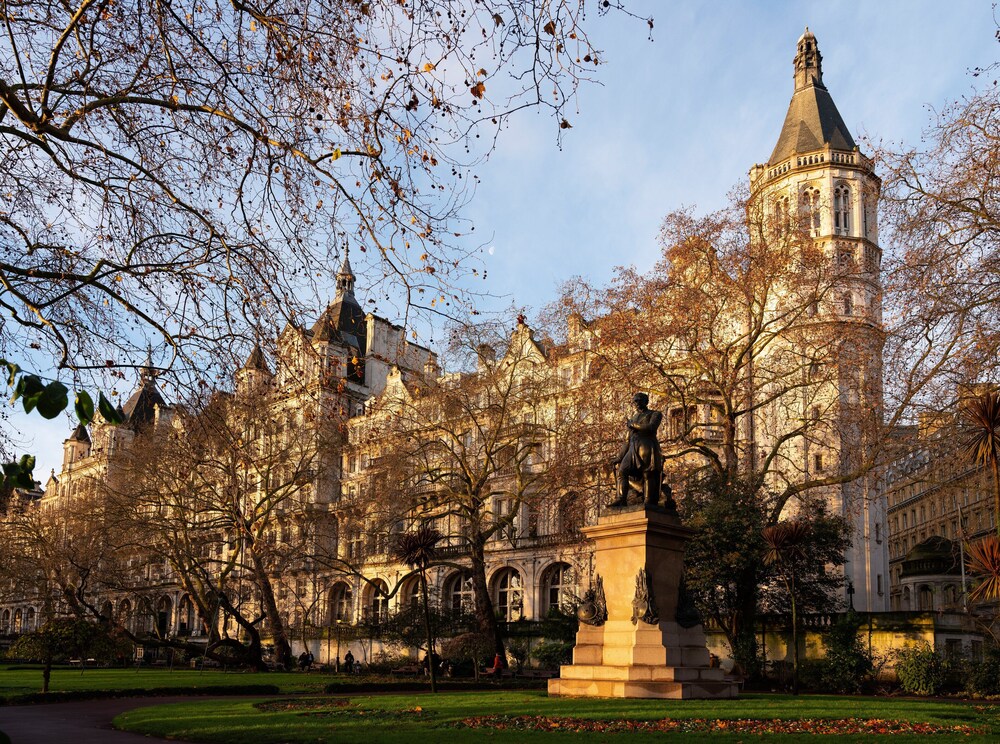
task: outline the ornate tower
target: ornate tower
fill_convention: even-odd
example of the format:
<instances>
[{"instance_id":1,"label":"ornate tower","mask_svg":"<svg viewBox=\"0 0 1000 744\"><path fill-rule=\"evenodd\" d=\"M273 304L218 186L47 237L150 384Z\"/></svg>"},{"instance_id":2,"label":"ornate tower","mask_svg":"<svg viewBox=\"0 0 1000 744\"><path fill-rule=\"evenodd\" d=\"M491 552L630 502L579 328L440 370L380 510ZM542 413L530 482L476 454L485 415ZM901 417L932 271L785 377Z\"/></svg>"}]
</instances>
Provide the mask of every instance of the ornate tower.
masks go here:
<instances>
[{"instance_id":1,"label":"ornate tower","mask_svg":"<svg viewBox=\"0 0 1000 744\"><path fill-rule=\"evenodd\" d=\"M870 159L860 152L823 81L822 59L815 35L807 28L798 41L794 63L794 90L778 140L769 160L750 169L751 213L759 216L768 227L760 233L775 241L782 230L802 269L775 308L785 313L792 307L802 316L785 348L800 352L803 359L801 404L768 411L771 430L791 430L790 421L802 422L803 435L790 441L783 451L790 468L784 477L829 484L812 491L826 499L830 513L844 515L852 525L852 544L845 562L845 597L859 610L884 610L888 602L887 547L884 541L884 511L880 505L873 476L848 477L862 471L882 410L881 286L876 204L881 186ZM762 422L757 436L764 437L768 425ZM785 418L784 427L774 425L775 416Z\"/></svg>"}]
</instances>

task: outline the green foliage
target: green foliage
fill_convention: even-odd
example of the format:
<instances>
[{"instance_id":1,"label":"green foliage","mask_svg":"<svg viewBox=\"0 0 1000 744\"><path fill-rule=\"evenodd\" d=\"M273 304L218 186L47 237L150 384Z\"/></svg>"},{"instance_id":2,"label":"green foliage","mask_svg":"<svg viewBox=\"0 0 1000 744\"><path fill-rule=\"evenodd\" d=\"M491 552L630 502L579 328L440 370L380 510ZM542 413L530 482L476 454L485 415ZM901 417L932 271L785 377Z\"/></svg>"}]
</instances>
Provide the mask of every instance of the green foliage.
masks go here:
<instances>
[{"instance_id":1,"label":"green foliage","mask_svg":"<svg viewBox=\"0 0 1000 744\"><path fill-rule=\"evenodd\" d=\"M561 665L571 663L574 643L561 640L544 640L533 648L533 656L544 668L557 668Z\"/></svg>"},{"instance_id":2,"label":"green foliage","mask_svg":"<svg viewBox=\"0 0 1000 744\"><path fill-rule=\"evenodd\" d=\"M544 639L563 641L573 644L579 627L579 621L575 614L569 614L553 606L549 610L541 625L541 634Z\"/></svg>"},{"instance_id":3,"label":"green foliage","mask_svg":"<svg viewBox=\"0 0 1000 744\"><path fill-rule=\"evenodd\" d=\"M992 646L987 648L981 661L974 661L969 664L965 678L965 688L968 693L977 696L989 696L1000 695L1000 648Z\"/></svg>"},{"instance_id":4,"label":"green foliage","mask_svg":"<svg viewBox=\"0 0 1000 744\"><path fill-rule=\"evenodd\" d=\"M765 515L754 490L742 481L726 481L715 476L692 485L686 494L681 507L685 524L697 531L686 547L685 564L685 582L702 617L715 619L725 631L735 659L746 675L751 676L758 666L756 641L753 632L754 612L758 601L759 587L763 574L763 557L766 547L761 533L765 525Z\"/></svg>"},{"instance_id":5,"label":"green foliage","mask_svg":"<svg viewBox=\"0 0 1000 744\"><path fill-rule=\"evenodd\" d=\"M478 665L483 660L491 656L496 648L482 634L475 632L467 632L441 642L441 656L446 659L457 660L469 660Z\"/></svg>"},{"instance_id":6,"label":"green foliage","mask_svg":"<svg viewBox=\"0 0 1000 744\"><path fill-rule=\"evenodd\" d=\"M21 636L8 651L8 657L42 662L47 661L61 661L73 658L93 658L99 662L109 662L121 657L131 657L133 644L123 636L110 631L105 627L93 622L71 618L55 618L34 631Z\"/></svg>"},{"instance_id":7,"label":"green foliage","mask_svg":"<svg viewBox=\"0 0 1000 744\"><path fill-rule=\"evenodd\" d=\"M44 418L52 420L69 406L69 389L59 381L44 382L37 374L25 373L18 364L0 358L0 367L7 370L7 384L13 391L10 403L21 401L24 412L29 415L33 410ZM0 485L0 508L11 490L15 488L33 489L35 485L33 474L35 459L32 455L23 455L19 461L2 463L3 479ZM82 390L75 393L74 409L80 423L85 426L90 424L94 417L94 405L91 396ZM99 409L103 418L112 425L118 425L124 422L124 418L117 408L101 393Z\"/></svg>"},{"instance_id":8,"label":"green foliage","mask_svg":"<svg viewBox=\"0 0 1000 744\"><path fill-rule=\"evenodd\" d=\"M530 654L530 643L527 639L522 638L518 639L512 639L507 642L506 647L509 660L513 660L515 669L519 672L522 670Z\"/></svg>"},{"instance_id":9,"label":"green foliage","mask_svg":"<svg viewBox=\"0 0 1000 744\"><path fill-rule=\"evenodd\" d=\"M919 695L934 695L941 691L947 680L948 665L946 661L927 644L921 646L905 648L896 653L895 668L902 689L906 692Z\"/></svg>"},{"instance_id":10,"label":"green foliage","mask_svg":"<svg viewBox=\"0 0 1000 744\"><path fill-rule=\"evenodd\" d=\"M825 657L817 662L816 676L812 685L825 692L852 694L861 692L864 683L869 679L874 667L871 655L858 635L859 619L854 613L850 613L832 626L823 639Z\"/></svg>"}]
</instances>

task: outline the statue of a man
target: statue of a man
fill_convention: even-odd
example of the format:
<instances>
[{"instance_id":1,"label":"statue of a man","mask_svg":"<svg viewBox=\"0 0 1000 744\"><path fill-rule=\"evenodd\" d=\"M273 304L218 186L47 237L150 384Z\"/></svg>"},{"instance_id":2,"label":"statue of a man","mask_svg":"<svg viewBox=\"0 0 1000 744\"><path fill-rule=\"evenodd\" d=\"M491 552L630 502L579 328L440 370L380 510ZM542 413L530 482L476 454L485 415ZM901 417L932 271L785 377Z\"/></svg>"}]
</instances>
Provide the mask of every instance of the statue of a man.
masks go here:
<instances>
[{"instance_id":1,"label":"statue of a man","mask_svg":"<svg viewBox=\"0 0 1000 744\"><path fill-rule=\"evenodd\" d=\"M625 422L628 430L628 439L614 462L617 466L617 499L609 506L624 506L627 502L629 492L632 485L630 481L635 480L636 490L641 490L646 506L654 506L659 502L662 474L662 456L657 437L657 431L663 418L661 412L648 409L649 398L645 393L639 392L632 397L637 413Z\"/></svg>"}]
</instances>

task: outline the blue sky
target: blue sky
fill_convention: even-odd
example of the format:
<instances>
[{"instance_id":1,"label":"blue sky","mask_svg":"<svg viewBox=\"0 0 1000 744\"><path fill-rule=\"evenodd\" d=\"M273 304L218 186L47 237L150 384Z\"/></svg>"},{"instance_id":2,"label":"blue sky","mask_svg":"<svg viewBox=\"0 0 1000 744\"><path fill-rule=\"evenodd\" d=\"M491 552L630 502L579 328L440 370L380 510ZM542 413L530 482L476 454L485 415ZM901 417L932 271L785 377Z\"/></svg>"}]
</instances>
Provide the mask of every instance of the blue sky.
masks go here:
<instances>
[{"instance_id":1,"label":"blue sky","mask_svg":"<svg viewBox=\"0 0 1000 744\"><path fill-rule=\"evenodd\" d=\"M664 214L685 205L707 212L724 204L728 190L746 177L750 166L766 160L775 145L792 91L792 63L796 42L807 24L816 35L823 58L824 80L854 138L917 143L933 109L970 92L977 81L967 71L1000 58L990 0L804 1L740 2L729 0L684 3L629 0L630 9L656 19L651 43L644 23L613 15L592 18L591 40L606 53L598 74L602 84L582 87L561 149L556 147L556 128L550 117L529 112L514 120L488 164L476 170L483 182L466 213L493 252L485 257L492 310L517 305L537 309L554 298L558 284L577 274L599 283L608 280L617 264L650 268L658 253L656 234ZM73 426L67 416L48 422L14 413L6 424L15 428L24 447L38 456L36 477L44 480L61 462L61 443ZM358 293L364 295L364 277L358 277Z\"/></svg>"}]
</instances>

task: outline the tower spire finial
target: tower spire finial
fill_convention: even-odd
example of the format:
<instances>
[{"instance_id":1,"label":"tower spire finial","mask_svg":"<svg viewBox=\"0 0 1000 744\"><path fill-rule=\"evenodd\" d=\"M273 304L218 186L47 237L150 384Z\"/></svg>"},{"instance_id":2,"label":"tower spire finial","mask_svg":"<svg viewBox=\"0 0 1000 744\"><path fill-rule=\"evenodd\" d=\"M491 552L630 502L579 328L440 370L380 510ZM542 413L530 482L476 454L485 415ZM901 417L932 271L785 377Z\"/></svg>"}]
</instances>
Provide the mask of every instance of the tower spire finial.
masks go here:
<instances>
[{"instance_id":1,"label":"tower spire finial","mask_svg":"<svg viewBox=\"0 0 1000 744\"><path fill-rule=\"evenodd\" d=\"M349 258L349 246L345 246L343 262L336 276L336 291L338 296L349 296L353 297L355 281L355 276L350 265Z\"/></svg>"},{"instance_id":2,"label":"tower spire finial","mask_svg":"<svg viewBox=\"0 0 1000 744\"><path fill-rule=\"evenodd\" d=\"M803 34L797 42L797 50L794 62L795 91L801 90L811 85L826 90L822 78L822 56L819 51L815 35L806 26Z\"/></svg>"}]
</instances>

